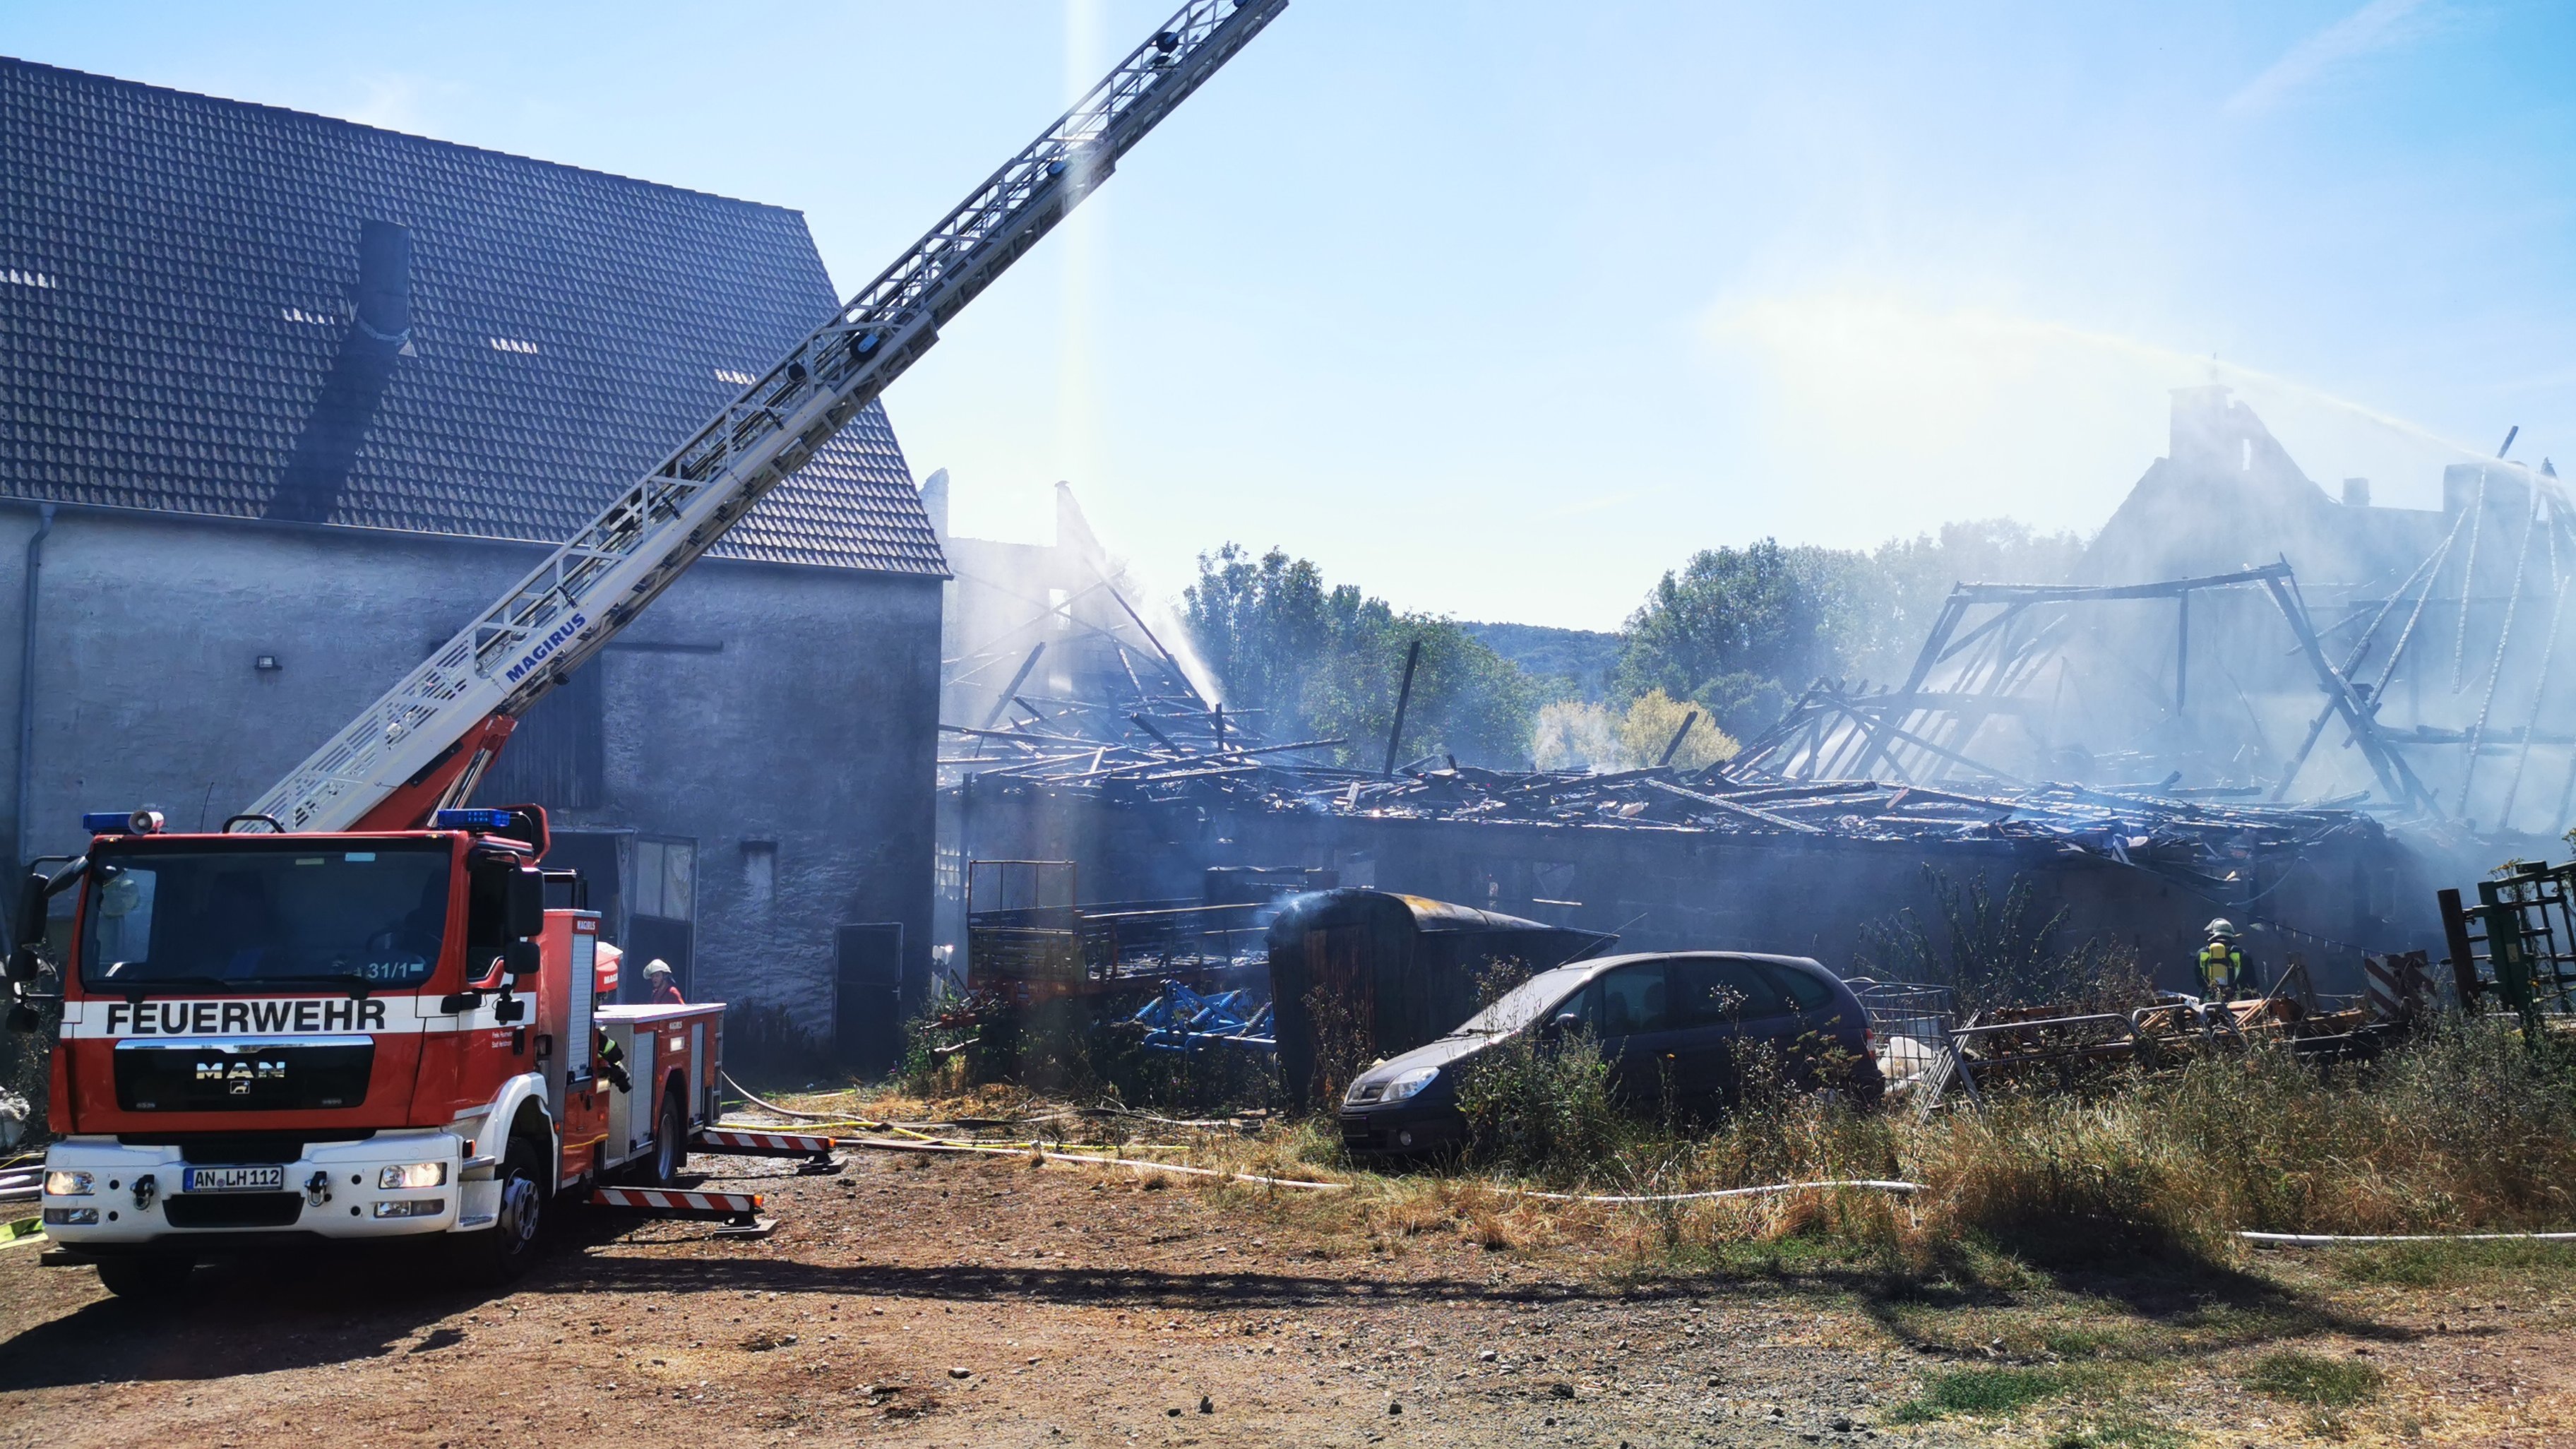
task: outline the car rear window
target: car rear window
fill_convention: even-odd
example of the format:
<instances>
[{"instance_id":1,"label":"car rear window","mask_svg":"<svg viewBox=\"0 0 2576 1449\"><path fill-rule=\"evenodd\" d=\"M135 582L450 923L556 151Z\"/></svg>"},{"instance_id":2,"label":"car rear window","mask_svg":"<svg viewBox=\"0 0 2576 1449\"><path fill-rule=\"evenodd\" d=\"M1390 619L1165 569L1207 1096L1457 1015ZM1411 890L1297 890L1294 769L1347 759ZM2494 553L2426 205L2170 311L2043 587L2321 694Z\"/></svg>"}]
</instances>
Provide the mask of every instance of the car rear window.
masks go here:
<instances>
[{"instance_id":1,"label":"car rear window","mask_svg":"<svg viewBox=\"0 0 2576 1449\"><path fill-rule=\"evenodd\" d=\"M1802 1011L1818 1010L1833 1004L1836 994L1828 983L1815 974L1797 968L1771 963L1760 963L1764 972L1776 982L1780 990Z\"/></svg>"},{"instance_id":2,"label":"car rear window","mask_svg":"<svg viewBox=\"0 0 2576 1449\"><path fill-rule=\"evenodd\" d=\"M1714 1025L1784 1015L1793 1009L1776 984L1750 962L1720 958L1683 958L1669 962L1677 1011L1681 1025Z\"/></svg>"}]
</instances>

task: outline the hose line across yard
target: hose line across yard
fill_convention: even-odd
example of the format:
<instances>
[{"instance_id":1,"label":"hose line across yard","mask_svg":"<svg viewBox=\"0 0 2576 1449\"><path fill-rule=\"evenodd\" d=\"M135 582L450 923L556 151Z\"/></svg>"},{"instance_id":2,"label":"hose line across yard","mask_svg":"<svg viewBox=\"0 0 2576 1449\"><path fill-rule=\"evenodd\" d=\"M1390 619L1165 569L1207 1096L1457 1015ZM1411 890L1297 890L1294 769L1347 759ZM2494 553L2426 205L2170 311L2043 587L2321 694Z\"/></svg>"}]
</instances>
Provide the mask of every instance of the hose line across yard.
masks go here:
<instances>
[{"instance_id":1,"label":"hose line across yard","mask_svg":"<svg viewBox=\"0 0 2576 1449\"><path fill-rule=\"evenodd\" d=\"M2273 1233L2248 1230L2236 1233L2237 1238L2262 1246L2328 1246L2354 1244L2425 1243L2496 1241L2576 1241L2576 1231L2467 1233L2419 1235L2346 1235Z\"/></svg>"},{"instance_id":2,"label":"hose line across yard","mask_svg":"<svg viewBox=\"0 0 2576 1449\"><path fill-rule=\"evenodd\" d=\"M1852 1189L1872 1189L1906 1196L1926 1189L1920 1184L1896 1180L1820 1180L1668 1194L1614 1195L1560 1193L1521 1188L1503 1189L1516 1195L1546 1200L1603 1204L1649 1204L1775 1195L1808 1190Z\"/></svg>"}]
</instances>

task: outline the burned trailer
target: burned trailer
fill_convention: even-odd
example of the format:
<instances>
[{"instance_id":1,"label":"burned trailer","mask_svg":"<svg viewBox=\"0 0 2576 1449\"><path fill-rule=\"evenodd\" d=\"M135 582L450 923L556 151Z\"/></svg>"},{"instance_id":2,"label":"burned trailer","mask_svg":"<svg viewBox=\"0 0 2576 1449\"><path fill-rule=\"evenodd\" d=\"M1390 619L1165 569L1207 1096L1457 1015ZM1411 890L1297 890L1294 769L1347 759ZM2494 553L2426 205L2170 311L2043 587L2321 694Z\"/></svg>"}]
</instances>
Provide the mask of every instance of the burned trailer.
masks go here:
<instances>
[{"instance_id":1,"label":"burned trailer","mask_svg":"<svg viewBox=\"0 0 2576 1449\"><path fill-rule=\"evenodd\" d=\"M1475 1013L1488 997L1532 974L1599 954L1618 940L1615 934L1557 926L1417 896L1348 887L1290 899L1269 925L1267 948L1282 1081L1292 1105L1301 1110L1330 1101L1330 1093L1370 1062L1433 1041Z\"/></svg>"}]
</instances>

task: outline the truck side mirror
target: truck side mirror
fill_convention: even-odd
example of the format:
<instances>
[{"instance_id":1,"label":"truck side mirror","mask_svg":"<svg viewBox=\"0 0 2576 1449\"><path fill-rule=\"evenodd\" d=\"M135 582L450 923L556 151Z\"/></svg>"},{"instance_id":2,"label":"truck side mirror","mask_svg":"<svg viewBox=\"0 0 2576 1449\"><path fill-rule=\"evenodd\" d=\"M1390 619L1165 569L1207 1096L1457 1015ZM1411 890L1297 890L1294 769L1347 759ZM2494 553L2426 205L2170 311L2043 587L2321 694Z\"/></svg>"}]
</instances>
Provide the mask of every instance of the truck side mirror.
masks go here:
<instances>
[{"instance_id":1,"label":"truck side mirror","mask_svg":"<svg viewBox=\"0 0 2576 1449\"><path fill-rule=\"evenodd\" d=\"M540 946L534 941L520 940L508 943L503 949L503 965L505 974L515 981L535 976L541 971L542 955Z\"/></svg>"},{"instance_id":2,"label":"truck side mirror","mask_svg":"<svg viewBox=\"0 0 2576 1449\"><path fill-rule=\"evenodd\" d=\"M541 935L544 929L543 873L535 868L518 868L509 873L506 902L505 935L522 939Z\"/></svg>"},{"instance_id":3,"label":"truck side mirror","mask_svg":"<svg viewBox=\"0 0 2576 1449\"><path fill-rule=\"evenodd\" d=\"M34 947L22 945L8 952L4 958L0 958L0 976L11 982L33 981L40 973L41 965Z\"/></svg>"},{"instance_id":4,"label":"truck side mirror","mask_svg":"<svg viewBox=\"0 0 2576 1449\"><path fill-rule=\"evenodd\" d=\"M42 871L30 873L22 883L16 908L16 935L13 944L23 950L43 943L46 937L46 925L51 878ZM13 954L12 969L14 974L15 967Z\"/></svg>"}]
</instances>

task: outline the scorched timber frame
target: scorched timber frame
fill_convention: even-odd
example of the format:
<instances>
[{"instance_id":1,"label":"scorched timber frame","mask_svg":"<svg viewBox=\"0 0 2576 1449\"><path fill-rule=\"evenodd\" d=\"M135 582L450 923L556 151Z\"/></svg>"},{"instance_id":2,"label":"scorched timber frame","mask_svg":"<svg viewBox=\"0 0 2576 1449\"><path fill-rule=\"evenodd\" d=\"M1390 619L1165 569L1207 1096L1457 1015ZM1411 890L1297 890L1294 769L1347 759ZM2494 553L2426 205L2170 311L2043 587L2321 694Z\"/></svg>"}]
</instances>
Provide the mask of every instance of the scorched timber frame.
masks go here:
<instances>
[{"instance_id":1,"label":"scorched timber frame","mask_svg":"<svg viewBox=\"0 0 2576 1449\"><path fill-rule=\"evenodd\" d=\"M1751 742L1727 773L1733 778L1756 773L1796 780L1873 778L1882 769L1909 783L1932 783L1955 771L2016 784L2026 783L1975 759L1967 749L1991 716L2035 713L2036 703L2015 693L2049 660L2077 605L2129 600L2172 600L2178 609L2172 709L2179 715L2188 694L2191 601L2203 591L2260 588L2277 606L2327 701L2273 795L2283 799L2328 724L2339 717L2389 798L2438 817L2435 798L2376 724L2375 697L2328 658L2286 560L2229 573L2128 585L2029 585L1961 583L1948 596L1902 686L1871 695L1819 680L1776 726ZM1951 670L1942 688L1931 688L1932 678L1946 666Z\"/></svg>"}]
</instances>

